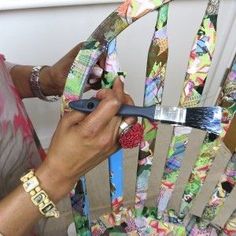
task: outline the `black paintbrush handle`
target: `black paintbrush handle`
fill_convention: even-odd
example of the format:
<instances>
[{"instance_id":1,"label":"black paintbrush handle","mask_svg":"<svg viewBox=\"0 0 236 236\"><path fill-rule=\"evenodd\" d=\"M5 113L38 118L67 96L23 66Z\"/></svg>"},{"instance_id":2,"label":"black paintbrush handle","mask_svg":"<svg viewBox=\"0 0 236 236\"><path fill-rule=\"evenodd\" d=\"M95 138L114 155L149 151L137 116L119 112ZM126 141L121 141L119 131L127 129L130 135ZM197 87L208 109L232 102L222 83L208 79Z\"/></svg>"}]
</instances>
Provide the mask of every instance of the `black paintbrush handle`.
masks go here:
<instances>
[{"instance_id":1,"label":"black paintbrush handle","mask_svg":"<svg viewBox=\"0 0 236 236\"><path fill-rule=\"evenodd\" d=\"M173 124L177 124L195 128L207 131L219 135L221 131L221 108L217 107L207 107L187 108L189 109L174 107L163 107L155 106L143 107L127 105L122 105L119 111L118 110L118 115L125 117L126 116L144 117L150 120L160 121L163 123ZM100 101L95 98L90 99L82 99L77 101L73 101L69 103L70 108L86 113L90 113L95 110L98 105Z\"/></svg>"},{"instance_id":2,"label":"black paintbrush handle","mask_svg":"<svg viewBox=\"0 0 236 236\"><path fill-rule=\"evenodd\" d=\"M155 109L156 107L157 106L143 107L128 105L122 105L119 111L118 110L118 115L125 117L126 116L131 116L148 118L149 119L154 120ZM95 110L98 105L100 101L97 99L93 98L91 99L82 99L77 101L73 101L69 103L70 108L79 111L86 113L90 113Z\"/></svg>"}]
</instances>

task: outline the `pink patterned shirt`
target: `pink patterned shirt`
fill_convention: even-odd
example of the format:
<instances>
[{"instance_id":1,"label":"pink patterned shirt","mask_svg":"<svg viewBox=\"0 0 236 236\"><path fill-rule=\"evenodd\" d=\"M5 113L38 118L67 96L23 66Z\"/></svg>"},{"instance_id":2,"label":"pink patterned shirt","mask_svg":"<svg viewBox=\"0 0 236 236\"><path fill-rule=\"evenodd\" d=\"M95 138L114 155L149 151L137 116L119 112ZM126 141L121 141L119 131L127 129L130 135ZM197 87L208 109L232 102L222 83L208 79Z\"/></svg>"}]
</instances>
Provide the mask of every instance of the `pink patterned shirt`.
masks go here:
<instances>
[{"instance_id":1,"label":"pink patterned shirt","mask_svg":"<svg viewBox=\"0 0 236 236\"><path fill-rule=\"evenodd\" d=\"M45 155L43 150L40 145L39 141L31 123L26 113L24 106L16 88L13 83L9 73L9 69L8 65L5 61L4 56L0 54L0 199L5 196L20 183L19 178L29 169L38 166Z\"/></svg>"}]
</instances>

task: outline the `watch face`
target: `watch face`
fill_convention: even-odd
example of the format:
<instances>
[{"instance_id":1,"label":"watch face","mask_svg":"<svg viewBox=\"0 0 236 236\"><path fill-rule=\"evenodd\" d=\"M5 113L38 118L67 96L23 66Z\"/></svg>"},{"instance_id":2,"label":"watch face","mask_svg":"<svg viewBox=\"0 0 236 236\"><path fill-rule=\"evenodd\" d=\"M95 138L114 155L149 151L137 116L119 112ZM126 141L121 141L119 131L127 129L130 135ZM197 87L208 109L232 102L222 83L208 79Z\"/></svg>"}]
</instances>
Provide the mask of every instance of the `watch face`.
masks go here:
<instances>
[{"instance_id":1,"label":"watch face","mask_svg":"<svg viewBox=\"0 0 236 236\"><path fill-rule=\"evenodd\" d=\"M36 195L32 197L32 200L35 205L39 205L40 203L44 202L44 201L47 197L46 193L44 191L40 191L40 192L36 194Z\"/></svg>"}]
</instances>

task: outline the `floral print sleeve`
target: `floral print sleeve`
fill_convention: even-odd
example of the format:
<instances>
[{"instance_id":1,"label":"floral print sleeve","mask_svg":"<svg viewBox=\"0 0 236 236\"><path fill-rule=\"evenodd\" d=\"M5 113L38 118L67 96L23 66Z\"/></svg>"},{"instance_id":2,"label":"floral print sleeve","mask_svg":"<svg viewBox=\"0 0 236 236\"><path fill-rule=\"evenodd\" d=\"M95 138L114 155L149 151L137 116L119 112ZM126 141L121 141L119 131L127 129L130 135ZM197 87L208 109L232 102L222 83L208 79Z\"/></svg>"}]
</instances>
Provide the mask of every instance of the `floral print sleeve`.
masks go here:
<instances>
[{"instance_id":1,"label":"floral print sleeve","mask_svg":"<svg viewBox=\"0 0 236 236\"><path fill-rule=\"evenodd\" d=\"M0 200L19 184L19 179L22 174L29 169L37 167L45 155L43 150L40 145L40 143L25 110L24 106L13 83L9 74L9 71L13 64L5 63L5 59L3 55L0 54Z\"/></svg>"}]
</instances>

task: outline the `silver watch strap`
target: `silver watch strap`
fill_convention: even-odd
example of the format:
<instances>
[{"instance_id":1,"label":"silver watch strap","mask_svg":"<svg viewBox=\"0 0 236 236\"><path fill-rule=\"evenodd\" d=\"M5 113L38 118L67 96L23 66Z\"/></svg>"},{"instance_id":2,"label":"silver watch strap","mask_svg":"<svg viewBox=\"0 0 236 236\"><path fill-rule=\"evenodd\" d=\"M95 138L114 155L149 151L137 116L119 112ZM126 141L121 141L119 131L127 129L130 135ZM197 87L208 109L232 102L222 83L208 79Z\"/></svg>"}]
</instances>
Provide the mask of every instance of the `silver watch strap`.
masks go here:
<instances>
[{"instance_id":1,"label":"silver watch strap","mask_svg":"<svg viewBox=\"0 0 236 236\"><path fill-rule=\"evenodd\" d=\"M50 98L44 95L41 89L40 84L39 78L40 72L44 67L48 67L46 66L36 66L32 68L32 70L30 80L30 85L32 92L35 97L37 97L42 100L49 102L54 102L58 100L59 98L59 96L51 96Z\"/></svg>"}]
</instances>

